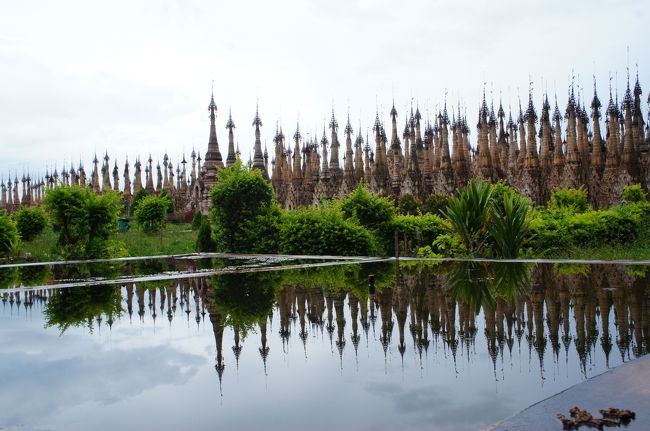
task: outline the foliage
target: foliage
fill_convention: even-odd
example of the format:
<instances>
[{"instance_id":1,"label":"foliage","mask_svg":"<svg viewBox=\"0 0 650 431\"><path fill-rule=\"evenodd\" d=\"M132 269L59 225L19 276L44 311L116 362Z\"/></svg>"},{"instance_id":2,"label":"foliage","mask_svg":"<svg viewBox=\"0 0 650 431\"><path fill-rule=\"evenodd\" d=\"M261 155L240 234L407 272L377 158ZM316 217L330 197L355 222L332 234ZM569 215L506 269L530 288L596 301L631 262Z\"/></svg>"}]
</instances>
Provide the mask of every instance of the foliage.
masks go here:
<instances>
[{"instance_id":1,"label":"foliage","mask_svg":"<svg viewBox=\"0 0 650 431\"><path fill-rule=\"evenodd\" d=\"M100 195L96 195L87 189L76 186L70 187L59 187L48 191L44 201L46 209L50 215L53 226L59 233L57 243L60 253L67 259L84 258L88 259L110 257L108 240L117 229L117 223L120 206L120 199L118 194L111 192Z\"/></svg>"},{"instance_id":2,"label":"foliage","mask_svg":"<svg viewBox=\"0 0 650 431\"><path fill-rule=\"evenodd\" d=\"M203 219L200 226L197 237L196 241L195 248L197 252L212 252L216 251L216 243L212 236L212 231L210 223L208 219ZM199 214L201 212L196 212Z\"/></svg>"},{"instance_id":3,"label":"foliage","mask_svg":"<svg viewBox=\"0 0 650 431\"><path fill-rule=\"evenodd\" d=\"M418 215L420 212L419 208L421 203L411 194L407 193L408 194L402 194L397 200L397 209L400 215Z\"/></svg>"},{"instance_id":4,"label":"foliage","mask_svg":"<svg viewBox=\"0 0 650 431\"><path fill-rule=\"evenodd\" d=\"M588 277L591 273L591 265L587 264L567 263L555 263L554 266L554 270L557 275L571 276L575 276Z\"/></svg>"},{"instance_id":5,"label":"foliage","mask_svg":"<svg viewBox=\"0 0 650 431\"><path fill-rule=\"evenodd\" d=\"M464 261L454 263L447 277L447 286L453 298L470 306L477 314L483 306L494 307L497 298L501 298L510 302L524 294L530 286L530 275L531 269L530 265L522 263L506 263Z\"/></svg>"},{"instance_id":6,"label":"foliage","mask_svg":"<svg viewBox=\"0 0 650 431\"><path fill-rule=\"evenodd\" d=\"M0 289L13 287L20 283L18 279L17 267L6 267L4 268L0 268Z\"/></svg>"},{"instance_id":7,"label":"foliage","mask_svg":"<svg viewBox=\"0 0 650 431\"><path fill-rule=\"evenodd\" d=\"M203 222L204 217L200 211L196 211L194 214L191 225L193 231L198 230L201 226Z\"/></svg>"},{"instance_id":8,"label":"foliage","mask_svg":"<svg viewBox=\"0 0 650 431\"><path fill-rule=\"evenodd\" d=\"M165 255L191 253L195 251L196 233L191 231L189 224L176 224L170 223L162 232L160 236L147 234L138 229L134 229L126 232L120 232L115 235L124 243L129 256L142 256Z\"/></svg>"},{"instance_id":9,"label":"foliage","mask_svg":"<svg viewBox=\"0 0 650 431\"><path fill-rule=\"evenodd\" d=\"M494 243L494 249L496 254L500 257L509 259L518 257L521 250L527 241L528 225L528 215L530 207L527 201L518 197L514 192L507 192L500 195L501 199L494 199L493 216L489 227L489 231Z\"/></svg>"},{"instance_id":10,"label":"foliage","mask_svg":"<svg viewBox=\"0 0 650 431\"><path fill-rule=\"evenodd\" d=\"M445 233L437 237L430 246L421 247L418 251L418 257L426 257L430 258L445 257L454 257L461 256L466 254L466 250L459 236L453 233Z\"/></svg>"},{"instance_id":11,"label":"foliage","mask_svg":"<svg viewBox=\"0 0 650 431\"><path fill-rule=\"evenodd\" d=\"M340 206L345 218L353 218L357 220L359 224L367 228L373 229L384 223L388 222L395 216L395 209L388 199L379 197L370 193L364 184L360 183L357 188L340 202Z\"/></svg>"},{"instance_id":12,"label":"foliage","mask_svg":"<svg viewBox=\"0 0 650 431\"><path fill-rule=\"evenodd\" d=\"M276 291L279 290L282 276L280 272L270 271L272 272L241 273L226 274L212 278L214 293L214 304L217 310L225 314L225 324L243 331L245 337L248 330L252 329L253 325L265 321L272 312L275 303Z\"/></svg>"},{"instance_id":13,"label":"foliage","mask_svg":"<svg viewBox=\"0 0 650 431\"><path fill-rule=\"evenodd\" d=\"M552 193L547 206L549 210L567 210L573 213L582 213L589 210L590 206L588 200L586 187L582 186L579 188L556 188Z\"/></svg>"},{"instance_id":14,"label":"foliage","mask_svg":"<svg viewBox=\"0 0 650 431\"><path fill-rule=\"evenodd\" d=\"M166 208L166 213L168 214L173 213L174 209L174 204L171 197L168 194L167 190L163 190L159 193L158 197L164 201Z\"/></svg>"},{"instance_id":15,"label":"foliage","mask_svg":"<svg viewBox=\"0 0 650 431\"><path fill-rule=\"evenodd\" d=\"M624 205L600 211L588 211L581 213L574 213L567 211L553 211L541 210L535 211L530 224L531 237L530 242L531 248L540 254L546 254L567 249L571 247L591 247L606 244L619 244L630 241L636 238L647 217L646 208L647 204Z\"/></svg>"},{"instance_id":16,"label":"foliage","mask_svg":"<svg viewBox=\"0 0 650 431\"><path fill-rule=\"evenodd\" d=\"M15 224L9 217L4 214L0 213L0 257L10 255L18 242L19 238L18 231Z\"/></svg>"},{"instance_id":17,"label":"foliage","mask_svg":"<svg viewBox=\"0 0 650 431\"><path fill-rule=\"evenodd\" d=\"M104 314L110 317L118 316L122 313L120 289L113 286L102 285L91 287L75 287L54 290L48 300L43 311L47 327L57 326L63 334L70 327L87 327L92 333L94 323L93 319Z\"/></svg>"},{"instance_id":18,"label":"foliage","mask_svg":"<svg viewBox=\"0 0 650 431\"><path fill-rule=\"evenodd\" d=\"M647 195L646 193L640 184L635 184L633 185L625 186L622 194L622 198L624 202L628 203L632 203L647 202Z\"/></svg>"},{"instance_id":19,"label":"foliage","mask_svg":"<svg viewBox=\"0 0 650 431\"><path fill-rule=\"evenodd\" d=\"M279 211L273 197L273 192L269 183L264 179L259 171L245 167L239 161L232 166L219 170L217 185L211 189L210 195L212 206L212 217L215 227L215 237L218 249L228 252L244 252L259 251L271 252L275 250L261 248L274 246L274 242L259 245L259 239L264 238L276 238L279 227L275 215L279 215Z\"/></svg>"},{"instance_id":20,"label":"foliage","mask_svg":"<svg viewBox=\"0 0 650 431\"><path fill-rule=\"evenodd\" d=\"M158 196L147 196L140 201L135 211L135 217L141 229L146 233L158 233L165 227L167 220L167 213L169 206L170 199Z\"/></svg>"},{"instance_id":21,"label":"foliage","mask_svg":"<svg viewBox=\"0 0 650 431\"><path fill-rule=\"evenodd\" d=\"M134 215L136 210L137 210L139 203L145 198L149 196L149 193L145 190L147 189L142 188L135 194L131 203L130 210L130 215Z\"/></svg>"},{"instance_id":22,"label":"foliage","mask_svg":"<svg viewBox=\"0 0 650 431\"><path fill-rule=\"evenodd\" d=\"M362 226L357 225L350 220L345 220L342 214L337 208L325 207L300 209L285 213L282 218L282 222L280 230L280 252L287 254L342 255L355 256L365 256L374 254L376 247L370 232Z\"/></svg>"},{"instance_id":23,"label":"foliage","mask_svg":"<svg viewBox=\"0 0 650 431\"><path fill-rule=\"evenodd\" d=\"M463 244L468 253L473 256L483 256L489 245L489 230L488 228L491 216L491 205L492 187L488 184L483 182L469 181L466 189L450 199L446 212L446 216L449 221L454 232L460 237Z\"/></svg>"},{"instance_id":24,"label":"foliage","mask_svg":"<svg viewBox=\"0 0 650 431\"><path fill-rule=\"evenodd\" d=\"M394 250L394 234L397 230L400 242L404 242L404 245L400 245L400 249L407 253L415 252L420 247L432 244L439 236L448 232L450 226L448 222L437 216L432 214L426 214L422 215L397 215L388 222L381 225L377 232L384 251Z\"/></svg>"},{"instance_id":25,"label":"foliage","mask_svg":"<svg viewBox=\"0 0 650 431\"><path fill-rule=\"evenodd\" d=\"M449 202L450 196L445 194L432 194L425 200L421 207L422 213L428 213L438 215L444 214Z\"/></svg>"},{"instance_id":26,"label":"foliage","mask_svg":"<svg viewBox=\"0 0 650 431\"><path fill-rule=\"evenodd\" d=\"M31 266L23 266L18 268L18 278L22 286L38 286L46 284L51 274L50 267L46 265L35 265Z\"/></svg>"},{"instance_id":27,"label":"foliage","mask_svg":"<svg viewBox=\"0 0 650 431\"><path fill-rule=\"evenodd\" d=\"M30 241L42 233L47 224L47 218L45 212L40 208L23 208L14 215L15 221L20 236L23 241Z\"/></svg>"}]
</instances>

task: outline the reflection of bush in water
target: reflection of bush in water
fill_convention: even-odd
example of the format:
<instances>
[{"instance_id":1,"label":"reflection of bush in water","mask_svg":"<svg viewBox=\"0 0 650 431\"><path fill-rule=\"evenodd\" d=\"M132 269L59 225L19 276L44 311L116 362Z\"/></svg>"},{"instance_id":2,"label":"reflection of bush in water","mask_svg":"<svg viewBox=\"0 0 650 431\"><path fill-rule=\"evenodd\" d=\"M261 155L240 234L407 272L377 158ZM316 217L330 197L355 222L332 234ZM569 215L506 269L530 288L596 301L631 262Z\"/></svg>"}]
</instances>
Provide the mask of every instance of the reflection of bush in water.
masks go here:
<instances>
[{"instance_id":1,"label":"reflection of bush in water","mask_svg":"<svg viewBox=\"0 0 650 431\"><path fill-rule=\"evenodd\" d=\"M26 286L34 286L47 284L47 282L51 276L50 267L43 265L39 265L35 266L26 266L18 268L19 281L21 285Z\"/></svg>"},{"instance_id":2,"label":"reflection of bush in water","mask_svg":"<svg viewBox=\"0 0 650 431\"><path fill-rule=\"evenodd\" d=\"M213 302L217 309L226 315L226 325L239 329L243 332L244 336L256 324L263 321L271 314L275 302L276 292L281 286L282 275L276 271L269 272L227 274L213 277L214 300Z\"/></svg>"},{"instance_id":3,"label":"reflection of bush in water","mask_svg":"<svg viewBox=\"0 0 650 431\"><path fill-rule=\"evenodd\" d=\"M378 291L386 287L394 287L395 279L395 270L394 265L388 265L384 263L376 264L356 264L321 267L284 271L283 286L292 285L302 288L319 288L326 292L338 292L343 291L352 292L359 298L368 298L368 276L372 274L375 278L375 286Z\"/></svg>"},{"instance_id":4,"label":"reflection of bush in water","mask_svg":"<svg viewBox=\"0 0 650 431\"><path fill-rule=\"evenodd\" d=\"M103 314L113 318L119 317L123 310L121 306L121 289L110 286L95 286L93 287L75 287L55 290L49 298L44 309L44 314L46 321L46 327L58 326L62 333L70 327L87 327L91 333L93 329L93 319Z\"/></svg>"},{"instance_id":5,"label":"reflection of bush in water","mask_svg":"<svg viewBox=\"0 0 650 431\"><path fill-rule=\"evenodd\" d=\"M14 287L18 283L17 276L17 272L16 268L0 268L0 288L9 288Z\"/></svg>"},{"instance_id":6,"label":"reflection of bush in water","mask_svg":"<svg viewBox=\"0 0 650 431\"><path fill-rule=\"evenodd\" d=\"M554 263L554 269L557 275L575 276L579 276L588 277L591 273L591 265L587 264L565 263Z\"/></svg>"},{"instance_id":7,"label":"reflection of bush in water","mask_svg":"<svg viewBox=\"0 0 650 431\"><path fill-rule=\"evenodd\" d=\"M527 291L530 286L531 265L523 263L511 263L477 262L469 261L465 262L458 262L451 267L447 277L447 286L454 299L471 306L477 314L483 306L494 306L497 298L511 302Z\"/></svg>"}]
</instances>

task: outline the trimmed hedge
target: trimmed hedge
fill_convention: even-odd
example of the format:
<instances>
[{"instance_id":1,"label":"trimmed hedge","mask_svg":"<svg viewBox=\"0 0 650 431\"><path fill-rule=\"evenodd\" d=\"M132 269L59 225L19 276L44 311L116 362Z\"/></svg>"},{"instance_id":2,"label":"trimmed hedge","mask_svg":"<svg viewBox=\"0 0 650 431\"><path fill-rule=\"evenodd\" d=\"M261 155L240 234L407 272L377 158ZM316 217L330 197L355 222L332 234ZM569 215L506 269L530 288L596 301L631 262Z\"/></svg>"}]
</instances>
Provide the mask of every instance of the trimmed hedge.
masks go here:
<instances>
[{"instance_id":1,"label":"trimmed hedge","mask_svg":"<svg viewBox=\"0 0 650 431\"><path fill-rule=\"evenodd\" d=\"M343 218L341 212L334 208L306 208L284 212L280 229L280 252L286 254L333 255L366 256L375 254L376 248L372 235L367 229Z\"/></svg>"}]
</instances>

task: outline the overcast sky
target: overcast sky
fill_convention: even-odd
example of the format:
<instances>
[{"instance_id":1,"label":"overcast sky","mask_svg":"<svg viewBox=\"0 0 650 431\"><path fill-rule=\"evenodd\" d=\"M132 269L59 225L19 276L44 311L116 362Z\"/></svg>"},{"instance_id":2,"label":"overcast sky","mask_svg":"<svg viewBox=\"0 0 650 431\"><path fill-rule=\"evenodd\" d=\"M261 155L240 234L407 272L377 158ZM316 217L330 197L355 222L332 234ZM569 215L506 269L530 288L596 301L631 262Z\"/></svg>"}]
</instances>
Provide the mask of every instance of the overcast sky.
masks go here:
<instances>
[{"instance_id":1,"label":"overcast sky","mask_svg":"<svg viewBox=\"0 0 650 431\"><path fill-rule=\"evenodd\" d=\"M637 62L644 93L643 112L650 83L649 4L642 0L503 1L437 0L393 2L383 0L169 1L0 1L0 175L27 169L34 175L50 165L83 161L88 170L93 155L106 152L122 166L127 154L132 163L137 156L160 158L166 151L174 162L195 148L204 156L209 134L208 106L212 79L217 106L217 133L224 160L227 150L226 119L231 108L243 157L247 160L254 141L252 123L257 99L262 122L262 140L268 142L271 156L276 121L280 122L287 137L292 136L299 116L302 133L322 133L324 119L329 119L333 105L342 131L348 109L355 132L371 127L378 106L380 117L387 120L393 96L399 113L400 129L411 100L431 116L447 95L449 109L461 100L466 107L475 142L476 111L485 81L488 95L516 106L518 93L527 98L529 76L533 83L536 106L539 110L544 89L564 103L572 70L590 100L592 93L592 75L596 73L600 96L606 104L609 73L618 74L618 91L624 90L629 45L629 62L633 79Z\"/></svg>"}]
</instances>

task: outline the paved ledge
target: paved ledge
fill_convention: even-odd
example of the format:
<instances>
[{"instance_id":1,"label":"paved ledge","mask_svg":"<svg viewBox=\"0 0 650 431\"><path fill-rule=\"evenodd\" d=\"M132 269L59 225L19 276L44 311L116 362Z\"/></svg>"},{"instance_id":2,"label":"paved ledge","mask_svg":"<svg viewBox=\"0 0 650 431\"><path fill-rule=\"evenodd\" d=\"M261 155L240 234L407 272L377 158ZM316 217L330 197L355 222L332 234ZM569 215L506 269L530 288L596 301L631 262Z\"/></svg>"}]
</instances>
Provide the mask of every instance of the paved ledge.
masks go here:
<instances>
[{"instance_id":1,"label":"paved ledge","mask_svg":"<svg viewBox=\"0 0 650 431\"><path fill-rule=\"evenodd\" d=\"M646 355L571 387L564 391L532 406L515 415L487 428L492 431L505 431L524 430L533 431L562 430L563 426L557 418L557 413L562 413L568 417L570 407L577 406L587 410L596 417L600 417L599 409L614 407L633 410L636 414L636 418L626 427L617 428L628 430L650 430L650 355ZM605 429L618 429L614 427ZM585 430L590 428L580 427Z\"/></svg>"}]
</instances>

